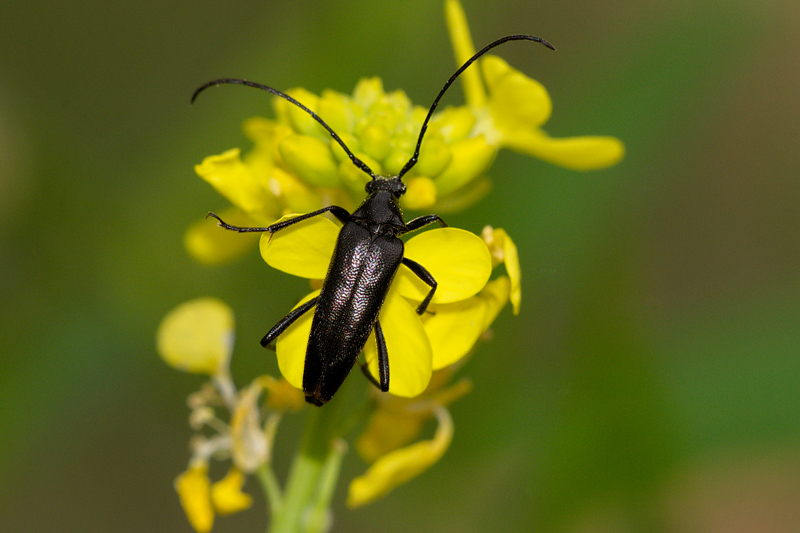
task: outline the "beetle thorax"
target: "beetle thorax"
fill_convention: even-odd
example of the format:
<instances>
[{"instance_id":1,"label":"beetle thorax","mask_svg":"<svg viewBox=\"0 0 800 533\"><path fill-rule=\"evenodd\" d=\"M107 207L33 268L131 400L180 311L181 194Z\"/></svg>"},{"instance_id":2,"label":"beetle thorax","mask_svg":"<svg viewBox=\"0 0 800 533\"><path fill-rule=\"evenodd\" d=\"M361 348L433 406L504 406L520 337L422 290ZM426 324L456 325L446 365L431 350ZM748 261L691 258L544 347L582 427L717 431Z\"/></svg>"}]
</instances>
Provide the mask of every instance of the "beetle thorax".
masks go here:
<instances>
[{"instance_id":1,"label":"beetle thorax","mask_svg":"<svg viewBox=\"0 0 800 533\"><path fill-rule=\"evenodd\" d=\"M361 205L351 216L352 220L363 225L368 225L373 233L390 233L395 234L399 231L405 228L402 212L398 202L398 197L390 191L383 189L379 189L371 192Z\"/></svg>"}]
</instances>

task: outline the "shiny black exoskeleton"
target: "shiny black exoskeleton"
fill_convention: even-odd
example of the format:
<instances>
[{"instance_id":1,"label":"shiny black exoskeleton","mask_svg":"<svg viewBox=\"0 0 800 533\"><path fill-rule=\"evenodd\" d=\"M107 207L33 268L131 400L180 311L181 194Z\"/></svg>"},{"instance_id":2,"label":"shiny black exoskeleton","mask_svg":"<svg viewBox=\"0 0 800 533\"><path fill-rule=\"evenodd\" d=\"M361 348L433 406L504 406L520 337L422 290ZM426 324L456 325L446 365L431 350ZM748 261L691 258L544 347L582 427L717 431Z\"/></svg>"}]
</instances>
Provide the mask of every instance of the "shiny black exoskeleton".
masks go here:
<instances>
[{"instance_id":1,"label":"shiny black exoskeleton","mask_svg":"<svg viewBox=\"0 0 800 533\"><path fill-rule=\"evenodd\" d=\"M303 378L303 387L307 401L319 406L329 401L339 388L356 362L370 334L374 329L377 344L379 380L375 384L384 392L389 390L390 374L387 348L379 318L379 314L398 268L403 263L431 288L417 309L417 313L423 314L435 293L437 282L421 264L404 257L404 245L399 236L436 222L446 225L437 215L422 216L405 223L398 200L406 192L402 178L417 162L422 141L429 121L442 96L457 77L478 58L494 47L511 40L527 40L541 43L554 50L553 45L538 37L527 35L510 35L489 44L466 61L447 81L435 99L422 125L414 153L398 174L392 177L378 176L362 161L353 154L340 138L318 115L290 96L268 86L240 79L219 79L207 83L196 90L191 100L208 87L225 83L245 85L264 90L287 100L312 116L344 150L353 163L373 179L366 185L367 197L352 215L342 207L331 206L262 228L237 227L229 225L210 212L225 229L241 232L276 232L308 218L329 212L343 223L320 294L294 309L274 326L260 342L267 347L295 321L312 308L316 307L307 347Z\"/></svg>"},{"instance_id":2,"label":"shiny black exoskeleton","mask_svg":"<svg viewBox=\"0 0 800 533\"><path fill-rule=\"evenodd\" d=\"M222 227L236 231L263 231L273 233L293 224L325 212L330 212L344 224L338 236L333 255L319 295L296 308L270 330L260 342L267 347L294 322L313 307L315 308L305 361L303 387L307 401L319 406L329 401L352 369L371 332L375 330L377 343L379 378L378 387L385 392L389 387L388 352L378 316L399 265L404 264L432 288L416 310L422 315L436 291L436 281L422 265L403 256L404 244L398 236L421 228L434 222L445 223L436 215L418 217L405 224L398 201L406 189L400 178L378 177L366 185L368 196L357 210L351 214L339 206L331 206L264 228L242 228L228 225L212 213Z\"/></svg>"}]
</instances>

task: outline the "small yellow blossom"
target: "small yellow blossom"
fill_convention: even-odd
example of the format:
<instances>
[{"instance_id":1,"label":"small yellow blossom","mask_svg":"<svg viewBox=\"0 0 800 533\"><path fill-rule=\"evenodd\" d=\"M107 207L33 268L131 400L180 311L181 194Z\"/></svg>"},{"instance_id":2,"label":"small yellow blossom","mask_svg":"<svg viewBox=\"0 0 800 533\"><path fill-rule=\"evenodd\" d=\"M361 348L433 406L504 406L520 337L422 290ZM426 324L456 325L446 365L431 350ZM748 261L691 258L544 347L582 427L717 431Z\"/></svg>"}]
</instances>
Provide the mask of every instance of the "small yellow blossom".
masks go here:
<instances>
[{"instance_id":1,"label":"small yellow blossom","mask_svg":"<svg viewBox=\"0 0 800 533\"><path fill-rule=\"evenodd\" d=\"M175 368L189 372L207 374L212 376L227 370L233 346L234 332L234 320L232 310L220 300L212 298L200 298L184 303L173 310L162 320L157 333L157 348L163 360Z\"/></svg>"},{"instance_id":2,"label":"small yellow blossom","mask_svg":"<svg viewBox=\"0 0 800 533\"><path fill-rule=\"evenodd\" d=\"M241 490L245 480L243 473L235 468L231 468L226 476L221 480L212 485L210 494L214 509L221 515L226 515L242 511L248 509L252 504L252 497Z\"/></svg>"},{"instance_id":3,"label":"small yellow blossom","mask_svg":"<svg viewBox=\"0 0 800 533\"><path fill-rule=\"evenodd\" d=\"M471 389L471 382L465 378L451 385L449 383L458 365L453 365L434 372L428 387L422 395L412 399L374 393L376 407L372 413L366 428L356 440L356 449L363 460L368 463L372 463L381 457L412 442L421 433L424 423L434 417L433 410L435 406L446 406L468 393Z\"/></svg>"},{"instance_id":4,"label":"small yellow blossom","mask_svg":"<svg viewBox=\"0 0 800 533\"><path fill-rule=\"evenodd\" d=\"M175 481L175 487L188 520L194 529L199 533L209 532L213 526L215 513L222 515L235 513L249 508L252 503L252 498L241 491L244 481L244 476L239 470L232 468L224 478L212 485L208 477L208 465L206 460L195 460L186 471L177 477Z\"/></svg>"},{"instance_id":5,"label":"small yellow blossom","mask_svg":"<svg viewBox=\"0 0 800 533\"><path fill-rule=\"evenodd\" d=\"M207 473L208 467L207 463L202 462L191 466L186 472L178 476L175 481L175 488L180 498L181 504L188 519L193 528L199 533L207 533L212 529L214 520L214 511L211 500L210 483Z\"/></svg>"},{"instance_id":6,"label":"small yellow blossom","mask_svg":"<svg viewBox=\"0 0 800 533\"><path fill-rule=\"evenodd\" d=\"M210 375L211 379L189 397L187 402L191 410L189 418L190 427L196 432L190 441L192 453L189 468L175 480L175 487L188 519L195 530L205 533L211 529L215 514L230 514L249 508L253 499L241 490L246 476L260 469L269 470L272 450L278 425L284 412L302 408L305 404L303 394L285 381L267 375L257 377L245 388L238 390L227 368L233 346L233 314L226 304L213 298L200 298L182 304L167 314L159 328L157 342L160 354L167 363L176 368ZM230 459L232 465L224 478L212 484L208 477L208 462L213 458ZM219 417L219 411L227 411L228 417Z\"/></svg>"},{"instance_id":7,"label":"small yellow blossom","mask_svg":"<svg viewBox=\"0 0 800 533\"><path fill-rule=\"evenodd\" d=\"M269 393L265 404L270 408L280 412L289 411L297 411L303 408L306 404L304 394L287 382L284 378L276 379L271 376L262 376L262 382L264 387Z\"/></svg>"},{"instance_id":8,"label":"small yellow blossom","mask_svg":"<svg viewBox=\"0 0 800 533\"><path fill-rule=\"evenodd\" d=\"M552 103L546 90L542 85L509 66L505 61L495 55L488 55L479 60L480 71L467 69L463 75L467 105L478 121L471 135L483 135L488 145L497 148L505 147L574 170L589 170L607 167L617 163L624 157L624 144L617 138L606 136L586 136L558 139L550 137L539 127L549 119L552 109ZM475 53L464 12L458 0L446 0L446 18L451 39L456 55L456 62L460 65Z\"/></svg>"},{"instance_id":9,"label":"small yellow blossom","mask_svg":"<svg viewBox=\"0 0 800 533\"><path fill-rule=\"evenodd\" d=\"M504 264L511 283L510 290L510 298L515 316L519 313L521 301L521 271L517 247L511 239L507 232L501 228L495 229L490 226L486 226L482 232L482 236L490 250L492 257L492 262L493 266Z\"/></svg>"},{"instance_id":10,"label":"small yellow blossom","mask_svg":"<svg viewBox=\"0 0 800 533\"><path fill-rule=\"evenodd\" d=\"M260 466L269 460L271 444L267 439L261 426L261 418L257 403L263 386L257 380L241 392L231 419L230 430L232 438L232 461L243 473L252 473Z\"/></svg>"},{"instance_id":11,"label":"small yellow blossom","mask_svg":"<svg viewBox=\"0 0 800 533\"><path fill-rule=\"evenodd\" d=\"M434 410L438 423L433 439L418 442L406 447L390 452L376 460L369 468L365 474L354 479L350 485L346 504L352 508L362 506L384 496L393 489L423 472L440 459L449 447L453 433L453 424L451 416L444 407L438 406Z\"/></svg>"}]
</instances>

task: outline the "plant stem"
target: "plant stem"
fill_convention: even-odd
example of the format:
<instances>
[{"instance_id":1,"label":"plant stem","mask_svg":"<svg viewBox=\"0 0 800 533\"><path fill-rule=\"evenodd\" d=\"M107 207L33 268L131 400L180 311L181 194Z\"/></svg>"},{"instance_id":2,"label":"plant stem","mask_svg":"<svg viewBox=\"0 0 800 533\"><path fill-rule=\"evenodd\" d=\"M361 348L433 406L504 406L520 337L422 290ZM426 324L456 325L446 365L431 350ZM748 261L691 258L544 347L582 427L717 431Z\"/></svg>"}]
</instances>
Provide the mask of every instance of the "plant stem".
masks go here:
<instances>
[{"instance_id":1,"label":"plant stem","mask_svg":"<svg viewBox=\"0 0 800 533\"><path fill-rule=\"evenodd\" d=\"M269 529L270 533L294 533L300 531L311 531L310 527L317 531L325 525L318 518L319 512L327 513L331 495L320 494L323 485L330 486L338 476L338 467L343 451L337 453L334 442L337 425L339 402L331 402L322 408L309 407L305 429L301 444L291 466L284 496L279 509L273 509L272 522ZM321 500L327 499L324 510L320 511L319 506ZM325 467L329 461L333 461L332 467ZM316 517L309 524L312 512ZM338 449L343 449L339 444Z\"/></svg>"}]
</instances>

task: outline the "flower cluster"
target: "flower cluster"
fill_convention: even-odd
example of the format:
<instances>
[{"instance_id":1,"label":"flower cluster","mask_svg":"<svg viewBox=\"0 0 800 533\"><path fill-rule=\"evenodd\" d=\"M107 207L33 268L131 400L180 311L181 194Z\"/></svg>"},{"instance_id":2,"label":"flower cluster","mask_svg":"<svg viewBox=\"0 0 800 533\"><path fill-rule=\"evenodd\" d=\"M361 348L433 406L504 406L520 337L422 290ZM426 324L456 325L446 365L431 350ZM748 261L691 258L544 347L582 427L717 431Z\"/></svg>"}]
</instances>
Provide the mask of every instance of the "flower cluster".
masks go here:
<instances>
[{"instance_id":1,"label":"flower cluster","mask_svg":"<svg viewBox=\"0 0 800 533\"><path fill-rule=\"evenodd\" d=\"M496 56L486 55L462 74L466 105L448 107L432 116L418 162L404 179L408 189L401 202L404 208L444 214L465 209L489 192L492 182L486 174L500 148L506 148L571 169L592 170L615 164L624 156L624 145L615 137L599 136L552 138L540 128L550 117L553 105L545 88ZM276 119L252 118L245 121L243 131L254 145L244 156L238 148L205 158L194 170L233 205L217 213L233 225L266 225L286 214L309 212L332 203L350 209L361 201L368 176L355 167L332 137L305 112L283 99L273 98ZM327 89L319 96L299 87L286 92L323 118L354 153L379 175L396 175L412 154L427 108L412 104L403 91L385 92L380 78L361 78L351 96ZM247 251L255 238L217 231L213 226L198 220L187 232L185 243L190 254L203 263L224 263ZM475 53L464 13L457 0L445 1L446 19L459 65Z\"/></svg>"},{"instance_id":2,"label":"flower cluster","mask_svg":"<svg viewBox=\"0 0 800 533\"><path fill-rule=\"evenodd\" d=\"M468 379L451 380L509 300L516 315L521 303L521 272L516 245L505 231L487 226L479 236L457 228L434 228L406 240L404 256L424 266L439 284L427 312L419 316L415 310L430 288L401 264L380 312L391 372L388 395L374 391L369 402L369 415L354 447L370 467L350 484L347 505L353 507L368 504L430 467L444 455L453 436L453 421L447 406L470 390ZM310 531L309 519L320 525L330 518L309 509L326 510L345 447L342 433L323 434L332 453L323 461L301 459L309 450L301 449L291 472L316 472L316 490L292 491L292 478L284 495L271 472L271 451L279 420L285 413L304 407L302 386L305 357L313 313L305 313L277 338L276 352L282 379L261 376L239 391L227 371L233 344L233 315L224 303L214 299L198 299L178 307L164 319L158 333L158 349L165 361L179 369L208 375L212 380L189 398L191 426L197 430L187 471L176 479L176 489L189 519L196 531L210 531L215 516L248 508L251 498L241 490L245 475L257 473L271 503L274 518ZM443 109L432 117L416 166L403 178L408 190L402 200L404 208L441 213L463 210L488 192L491 182L486 173L502 147L580 171L613 165L623 157L624 147L616 138L594 136L553 139L540 129L553 109L545 88L495 56L485 55L462 75L467 104ZM235 226L264 226L333 204L352 210L363 197L368 176L353 164L345 152L310 115L283 99L274 99L275 119L253 118L246 121L243 129L254 145L244 156L238 148L206 158L195 171L233 205L219 216ZM397 175L412 153L427 109L413 105L402 91L385 92L379 78L360 79L351 95L325 90L319 96L299 88L286 92L323 118L355 155L379 175ZM319 288L329 264L340 227L319 215L261 237L259 247L263 259L275 269L311 280L311 288ZM204 220L194 224L186 233L185 244L191 255L203 263L221 263L237 257L254 245L257 235L223 231ZM457 0L445 0L446 19L459 65L475 53L463 11ZM230 459L229 475L212 484L207 475L210 458ZM373 333L363 350L368 371L378 379L377 349ZM298 507L283 500L304 497L303 527L285 514ZM418 440L429 420L437 424L431 439ZM318 289L301 300L298 307L320 293ZM309 413L310 424L323 415ZM217 416L219 410L227 411L226 421ZM307 470L297 464L315 465Z\"/></svg>"},{"instance_id":3,"label":"flower cluster","mask_svg":"<svg viewBox=\"0 0 800 533\"><path fill-rule=\"evenodd\" d=\"M199 533L211 531L215 514L225 515L250 508L251 497L241 491L246 476L269 464L276 430L283 413L300 409L304 404L303 394L283 380L261 375L239 392L228 371L234 340L234 319L232 310L221 301L213 298L199 298L180 305L165 316L157 332L157 348L163 360L175 369L209 376L210 380L197 392L189 396L190 426L197 432L190 443L192 452L188 469L175 480L175 487L190 523ZM225 478L211 484L208 474L210 458L227 458L232 462ZM262 393L266 393L265 409L263 413L259 401ZM227 411L226 421L216 416L219 410Z\"/></svg>"}]
</instances>

